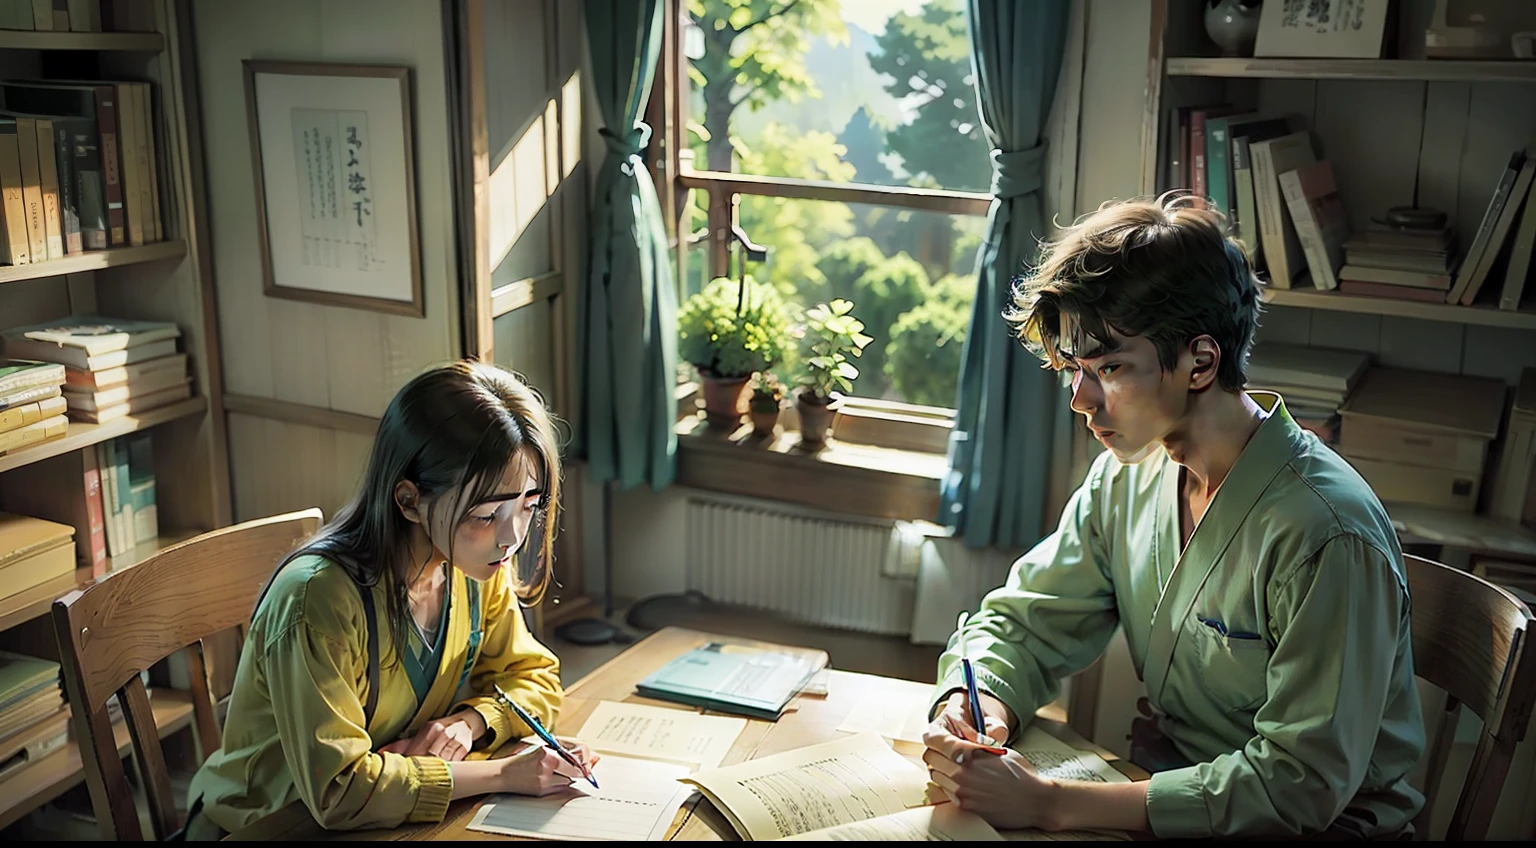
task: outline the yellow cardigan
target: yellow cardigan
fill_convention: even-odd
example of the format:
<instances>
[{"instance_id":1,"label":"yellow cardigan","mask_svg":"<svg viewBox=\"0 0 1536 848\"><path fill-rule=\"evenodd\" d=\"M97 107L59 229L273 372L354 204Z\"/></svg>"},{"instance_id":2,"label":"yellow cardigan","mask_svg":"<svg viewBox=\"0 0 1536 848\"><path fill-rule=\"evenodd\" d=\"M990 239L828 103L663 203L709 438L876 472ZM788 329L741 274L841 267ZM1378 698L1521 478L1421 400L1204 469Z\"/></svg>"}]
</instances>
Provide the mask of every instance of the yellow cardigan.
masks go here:
<instances>
[{"instance_id":1,"label":"yellow cardigan","mask_svg":"<svg viewBox=\"0 0 1536 848\"><path fill-rule=\"evenodd\" d=\"M390 606L384 588L374 588L380 658L380 691L371 726L363 727L368 663L365 614L357 587L341 567L318 557L299 557L283 568L254 615L237 670L220 749L205 761L191 784L189 799L201 798L204 816L231 833L300 800L326 829L346 830L442 820L453 790L448 764L438 758L374 753L375 748L417 732L426 722L470 706L485 718L492 748L533 732L490 695L493 680L552 729L562 698L557 659L528 630L504 570L478 588L481 629L477 656L469 658L472 645L469 579L453 569L446 638L437 677L419 709L405 666L396 658L385 615ZM474 696L454 701L468 663L467 688Z\"/></svg>"}]
</instances>

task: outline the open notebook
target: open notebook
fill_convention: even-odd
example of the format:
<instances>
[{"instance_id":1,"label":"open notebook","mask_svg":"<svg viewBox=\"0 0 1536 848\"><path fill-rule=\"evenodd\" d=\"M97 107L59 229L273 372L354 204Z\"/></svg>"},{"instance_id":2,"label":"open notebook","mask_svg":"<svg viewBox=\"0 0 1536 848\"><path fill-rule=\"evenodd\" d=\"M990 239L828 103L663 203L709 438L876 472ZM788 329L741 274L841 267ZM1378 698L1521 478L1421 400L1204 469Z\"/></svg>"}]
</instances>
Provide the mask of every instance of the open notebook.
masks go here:
<instances>
[{"instance_id":1,"label":"open notebook","mask_svg":"<svg viewBox=\"0 0 1536 848\"><path fill-rule=\"evenodd\" d=\"M701 772L682 780L695 786L716 805L743 838L751 840L802 839L910 841L1000 840L1004 838L979 818L947 804L941 793L931 791L926 770L896 753L878 734L862 733L842 739L720 769ZM1056 778L1124 783L1128 779L1092 753L1077 751L1037 728L1028 728L1014 747L1046 775ZM1014 830L1007 839L1055 841L1126 839L1124 834L1110 831L1053 833Z\"/></svg>"}]
</instances>

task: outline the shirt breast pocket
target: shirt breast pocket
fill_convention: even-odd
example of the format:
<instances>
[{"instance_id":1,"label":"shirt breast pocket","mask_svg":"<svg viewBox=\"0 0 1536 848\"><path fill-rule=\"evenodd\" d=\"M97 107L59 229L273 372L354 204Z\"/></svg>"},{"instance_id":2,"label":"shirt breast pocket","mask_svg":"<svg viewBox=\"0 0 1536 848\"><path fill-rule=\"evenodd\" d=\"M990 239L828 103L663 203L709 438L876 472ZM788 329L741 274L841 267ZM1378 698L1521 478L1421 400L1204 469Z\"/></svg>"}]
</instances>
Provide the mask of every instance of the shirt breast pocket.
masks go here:
<instances>
[{"instance_id":1,"label":"shirt breast pocket","mask_svg":"<svg viewBox=\"0 0 1536 848\"><path fill-rule=\"evenodd\" d=\"M1267 698L1267 667L1271 652L1268 644L1260 634L1231 629L1219 618L1194 613L1186 625L1187 635L1191 638L1198 667L1195 676L1213 703L1229 711L1254 712Z\"/></svg>"}]
</instances>

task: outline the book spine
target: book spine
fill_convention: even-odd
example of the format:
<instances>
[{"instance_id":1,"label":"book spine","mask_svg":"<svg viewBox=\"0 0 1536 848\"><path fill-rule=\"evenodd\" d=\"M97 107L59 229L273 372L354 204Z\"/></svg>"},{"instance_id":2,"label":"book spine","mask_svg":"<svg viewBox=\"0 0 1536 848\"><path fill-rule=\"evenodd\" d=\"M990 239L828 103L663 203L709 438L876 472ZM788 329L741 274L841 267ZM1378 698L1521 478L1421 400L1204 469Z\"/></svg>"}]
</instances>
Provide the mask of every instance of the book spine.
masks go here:
<instances>
[{"instance_id":1,"label":"book spine","mask_svg":"<svg viewBox=\"0 0 1536 848\"><path fill-rule=\"evenodd\" d=\"M1308 201L1299 174L1293 171L1280 175L1279 182L1313 278L1313 285L1320 290L1336 288L1320 226Z\"/></svg>"},{"instance_id":2,"label":"book spine","mask_svg":"<svg viewBox=\"0 0 1536 848\"><path fill-rule=\"evenodd\" d=\"M1208 193L1212 206L1223 215L1230 215L1231 199L1229 175L1228 130L1228 120L1223 118L1214 120L1207 124L1206 149L1206 177L1208 185ZM1228 221L1229 231L1232 222Z\"/></svg>"},{"instance_id":3,"label":"book spine","mask_svg":"<svg viewBox=\"0 0 1536 848\"><path fill-rule=\"evenodd\" d=\"M82 552L88 556L88 564L93 578L104 576L108 570L108 556L106 532L106 519L104 511L100 468L96 460L96 452L90 449L81 452L84 464L84 492L86 511L89 528L87 545L82 546Z\"/></svg>"},{"instance_id":4,"label":"book spine","mask_svg":"<svg viewBox=\"0 0 1536 848\"><path fill-rule=\"evenodd\" d=\"M140 149L138 111L136 107L134 86L129 83L117 83L112 86L115 92L119 131L118 139L119 173L122 183L127 239L127 243L133 246L142 246L145 242L145 233Z\"/></svg>"},{"instance_id":5,"label":"book spine","mask_svg":"<svg viewBox=\"0 0 1536 848\"><path fill-rule=\"evenodd\" d=\"M19 156L25 208L25 221L28 237L29 252L33 263L48 259L46 217L44 207L39 161L37 121L32 118L17 118L16 123Z\"/></svg>"},{"instance_id":6,"label":"book spine","mask_svg":"<svg viewBox=\"0 0 1536 848\"><path fill-rule=\"evenodd\" d=\"M126 245L125 233L126 213L124 191L121 179L120 136L118 109L114 87L110 85L95 86L100 153L105 180L105 202L109 232L109 242L112 247Z\"/></svg>"},{"instance_id":7,"label":"book spine","mask_svg":"<svg viewBox=\"0 0 1536 848\"><path fill-rule=\"evenodd\" d=\"M63 248L66 255L73 255L84 252L80 225L79 194L74 157L73 128L67 120L55 121L54 131L56 168L59 193L59 214Z\"/></svg>"},{"instance_id":8,"label":"book spine","mask_svg":"<svg viewBox=\"0 0 1536 848\"><path fill-rule=\"evenodd\" d=\"M0 121L0 217L3 221L3 232L6 261L12 265L28 264L31 260L26 224L26 210L23 192L17 126L13 120Z\"/></svg>"},{"instance_id":9,"label":"book spine","mask_svg":"<svg viewBox=\"0 0 1536 848\"><path fill-rule=\"evenodd\" d=\"M49 259L62 258L66 255L61 213L61 196L57 156L56 133L51 120L39 119L37 123L37 148L43 200L47 255Z\"/></svg>"},{"instance_id":10,"label":"book spine","mask_svg":"<svg viewBox=\"0 0 1536 848\"><path fill-rule=\"evenodd\" d=\"M1194 195L1203 199L1207 197L1206 162L1206 111L1196 110L1191 113L1190 143L1191 157L1191 172L1190 187Z\"/></svg>"}]
</instances>

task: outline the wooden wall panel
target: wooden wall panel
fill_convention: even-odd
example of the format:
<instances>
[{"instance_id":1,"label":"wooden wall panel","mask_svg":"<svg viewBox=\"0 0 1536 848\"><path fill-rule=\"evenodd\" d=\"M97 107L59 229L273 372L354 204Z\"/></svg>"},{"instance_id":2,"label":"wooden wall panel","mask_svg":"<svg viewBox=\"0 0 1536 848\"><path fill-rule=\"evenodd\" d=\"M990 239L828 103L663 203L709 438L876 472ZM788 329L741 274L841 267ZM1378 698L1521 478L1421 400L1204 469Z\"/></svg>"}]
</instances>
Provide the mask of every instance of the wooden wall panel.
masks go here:
<instances>
[{"instance_id":1,"label":"wooden wall panel","mask_svg":"<svg viewBox=\"0 0 1536 848\"><path fill-rule=\"evenodd\" d=\"M459 317L456 281L444 48L440 5L410 0L268 0L232 3L227 0L194 0L194 9L212 227L227 391L377 416L400 385L428 364L455 357L459 348ZM418 319L264 297L261 288L254 190L241 61L247 58L411 66L417 214L427 317Z\"/></svg>"},{"instance_id":2,"label":"wooden wall panel","mask_svg":"<svg viewBox=\"0 0 1536 848\"><path fill-rule=\"evenodd\" d=\"M240 449L232 452L235 520L240 521L311 507L320 507L328 521L353 494L366 465L371 438L353 433L290 423L237 413L229 414L229 437Z\"/></svg>"}]
</instances>

